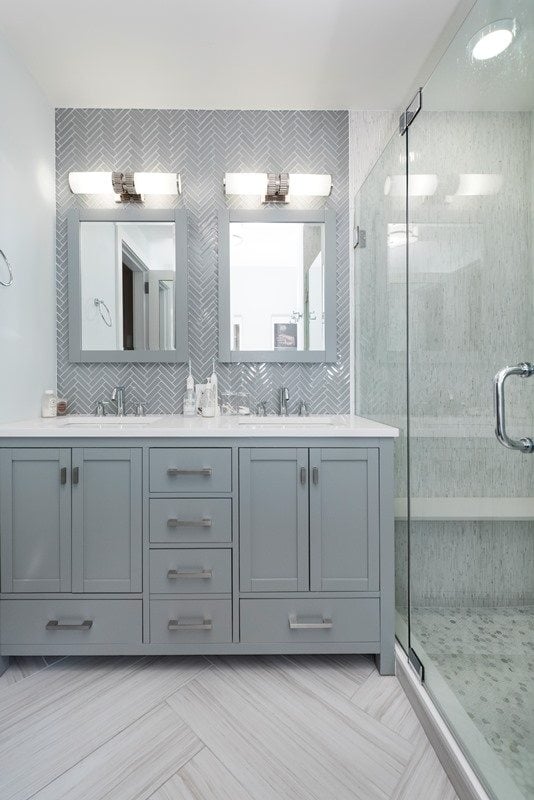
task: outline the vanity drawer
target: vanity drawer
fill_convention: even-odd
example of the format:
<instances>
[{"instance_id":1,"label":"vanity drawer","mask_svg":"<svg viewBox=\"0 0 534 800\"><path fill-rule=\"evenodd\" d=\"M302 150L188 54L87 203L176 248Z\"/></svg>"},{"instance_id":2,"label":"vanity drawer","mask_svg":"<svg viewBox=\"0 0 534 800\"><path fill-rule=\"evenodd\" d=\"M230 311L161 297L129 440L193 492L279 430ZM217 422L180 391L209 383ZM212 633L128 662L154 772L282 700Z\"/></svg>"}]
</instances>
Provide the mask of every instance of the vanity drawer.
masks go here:
<instances>
[{"instance_id":1,"label":"vanity drawer","mask_svg":"<svg viewBox=\"0 0 534 800\"><path fill-rule=\"evenodd\" d=\"M232 589L231 572L231 550L214 549L164 549L152 550L150 554L150 593L177 594L230 593Z\"/></svg>"},{"instance_id":2,"label":"vanity drawer","mask_svg":"<svg viewBox=\"0 0 534 800\"><path fill-rule=\"evenodd\" d=\"M199 493L222 492L230 492L232 483L231 464L231 448L151 448L150 453L150 492L194 492Z\"/></svg>"},{"instance_id":3,"label":"vanity drawer","mask_svg":"<svg viewBox=\"0 0 534 800\"><path fill-rule=\"evenodd\" d=\"M205 600L193 599L191 600L150 600L150 641L154 644L174 644L187 643L210 644L232 642L232 607L231 600Z\"/></svg>"},{"instance_id":4,"label":"vanity drawer","mask_svg":"<svg viewBox=\"0 0 534 800\"><path fill-rule=\"evenodd\" d=\"M313 599L251 599L240 600L240 641L247 643L306 643L377 642L380 637L379 608L379 599L372 598L352 599L329 598Z\"/></svg>"},{"instance_id":5,"label":"vanity drawer","mask_svg":"<svg viewBox=\"0 0 534 800\"><path fill-rule=\"evenodd\" d=\"M31 645L62 646L73 644L142 644L142 600L92 600L67 599L57 600L40 599L38 600L3 600L0 604L0 630L2 643L9 645Z\"/></svg>"},{"instance_id":6,"label":"vanity drawer","mask_svg":"<svg viewBox=\"0 0 534 800\"><path fill-rule=\"evenodd\" d=\"M175 499L150 499L150 541L154 543L197 543L230 542L232 538L232 500L221 498L187 498Z\"/></svg>"}]
</instances>

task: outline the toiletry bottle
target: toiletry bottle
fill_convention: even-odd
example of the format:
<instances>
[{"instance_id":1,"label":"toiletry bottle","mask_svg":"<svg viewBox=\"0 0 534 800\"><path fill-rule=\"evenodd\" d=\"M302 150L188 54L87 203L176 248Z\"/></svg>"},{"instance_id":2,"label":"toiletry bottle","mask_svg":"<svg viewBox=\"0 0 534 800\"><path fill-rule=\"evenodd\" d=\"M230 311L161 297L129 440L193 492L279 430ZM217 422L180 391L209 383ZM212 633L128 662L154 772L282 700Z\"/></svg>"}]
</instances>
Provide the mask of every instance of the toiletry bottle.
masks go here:
<instances>
[{"instance_id":1,"label":"toiletry bottle","mask_svg":"<svg viewBox=\"0 0 534 800\"><path fill-rule=\"evenodd\" d=\"M214 402L214 408L215 416L218 416L220 412L219 406L218 385L218 377L215 370L215 358L212 362L213 366L213 369L211 377L211 385L213 386Z\"/></svg>"},{"instance_id":2,"label":"toiletry bottle","mask_svg":"<svg viewBox=\"0 0 534 800\"><path fill-rule=\"evenodd\" d=\"M196 403L195 386L191 368L191 360L189 360L189 374L186 383L186 391L183 400L183 415L189 417L196 416L197 407Z\"/></svg>"},{"instance_id":3,"label":"toiletry bottle","mask_svg":"<svg viewBox=\"0 0 534 800\"><path fill-rule=\"evenodd\" d=\"M183 403L183 413L184 417L192 417L196 416L196 410L197 412L195 394L194 390L187 389L184 396Z\"/></svg>"},{"instance_id":4,"label":"toiletry bottle","mask_svg":"<svg viewBox=\"0 0 534 800\"><path fill-rule=\"evenodd\" d=\"M45 418L57 417L57 398L55 390L51 389L47 389L43 394L41 404L41 416Z\"/></svg>"},{"instance_id":5,"label":"toiletry bottle","mask_svg":"<svg viewBox=\"0 0 534 800\"><path fill-rule=\"evenodd\" d=\"M215 405L214 392L213 387L211 383L211 378L207 378L206 387L204 390L202 398L202 416L208 418L215 417Z\"/></svg>"}]
</instances>

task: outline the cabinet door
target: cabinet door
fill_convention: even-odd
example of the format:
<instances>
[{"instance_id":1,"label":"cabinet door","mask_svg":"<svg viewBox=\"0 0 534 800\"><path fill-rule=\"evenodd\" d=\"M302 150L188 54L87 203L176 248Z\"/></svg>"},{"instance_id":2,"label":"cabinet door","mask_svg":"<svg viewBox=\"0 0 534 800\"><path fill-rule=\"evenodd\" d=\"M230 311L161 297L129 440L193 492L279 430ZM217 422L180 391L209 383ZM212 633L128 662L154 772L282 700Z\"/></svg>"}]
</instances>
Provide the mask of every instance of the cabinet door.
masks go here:
<instances>
[{"instance_id":1,"label":"cabinet door","mask_svg":"<svg viewBox=\"0 0 534 800\"><path fill-rule=\"evenodd\" d=\"M239 472L240 492L240 589L245 592L280 591L300 591L309 589L308 506L308 450L291 448L252 448L240 450Z\"/></svg>"},{"instance_id":2,"label":"cabinet door","mask_svg":"<svg viewBox=\"0 0 534 800\"><path fill-rule=\"evenodd\" d=\"M142 590L141 562L142 548L142 488L141 451L137 449L117 448L87 448L73 450L72 464L73 544L73 592L136 592Z\"/></svg>"},{"instance_id":3,"label":"cabinet door","mask_svg":"<svg viewBox=\"0 0 534 800\"><path fill-rule=\"evenodd\" d=\"M2 450L0 465L1 587L3 592L54 592L71 591L71 543L70 449L41 449L21 448Z\"/></svg>"},{"instance_id":4,"label":"cabinet door","mask_svg":"<svg viewBox=\"0 0 534 800\"><path fill-rule=\"evenodd\" d=\"M310 563L312 591L370 591L379 589L379 530L378 453L377 449L353 448L310 449Z\"/></svg>"}]
</instances>

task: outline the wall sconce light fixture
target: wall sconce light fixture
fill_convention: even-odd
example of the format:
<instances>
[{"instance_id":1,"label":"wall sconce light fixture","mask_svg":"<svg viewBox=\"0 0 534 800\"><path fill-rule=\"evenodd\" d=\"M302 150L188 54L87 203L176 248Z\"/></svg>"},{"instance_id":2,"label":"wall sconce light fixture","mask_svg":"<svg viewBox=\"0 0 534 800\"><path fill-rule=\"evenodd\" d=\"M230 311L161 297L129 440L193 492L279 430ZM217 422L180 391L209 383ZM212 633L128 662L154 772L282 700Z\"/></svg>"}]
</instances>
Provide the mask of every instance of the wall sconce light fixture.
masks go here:
<instances>
[{"instance_id":1,"label":"wall sconce light fixture","mask_svg":"<svg viewBox=\"0 0 534 800\"><path fill-rule=\"evenodd\" d=\"M290 196L327 196L331 193L332 185L332 178L330 174L283 173L226 173L223 184L226 195L260 195L263 203L274 202L286 203L290 201Z\"/></svg>"},{"instance_id":2,"label":"wall sconce light fixture","mask_svg":"<svg viewBox=\"0 0 534 800\"><path fill-rule=\"evenodd\" d=\"M112 172L69 172L69 184L71 191L75 194L109 194L113 193L120 196L120 202L142 202L143 195L176 195L181 194L181 174L173 173L139 172L126 172L114 171Z\"/></svg>"}]
</instances>

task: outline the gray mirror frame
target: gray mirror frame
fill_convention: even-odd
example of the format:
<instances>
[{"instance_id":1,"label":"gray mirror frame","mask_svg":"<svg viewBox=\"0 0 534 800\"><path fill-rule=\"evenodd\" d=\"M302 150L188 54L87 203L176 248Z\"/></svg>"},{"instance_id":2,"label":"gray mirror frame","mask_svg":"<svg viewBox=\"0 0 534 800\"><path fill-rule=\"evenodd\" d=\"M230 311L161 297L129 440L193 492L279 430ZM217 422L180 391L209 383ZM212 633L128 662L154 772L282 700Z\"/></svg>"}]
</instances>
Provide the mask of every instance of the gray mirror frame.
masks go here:
<instances>
[{"instance_id":1,"label":"gray mirror frame","mask_svg":"<svg viewBox=\"0 0 534 800\"><path fill-rule=\"evenodd\" d=\"M169 362L178 363L187 362L189 356L188 337L188 301L187 214L184 209L167 209L159 210L139 208L129 206L106 210L72 209L68 215L68 284L69 306L69 361L75 363L146 363ZM83 350L81 346L81 291L79 242L80 238L80 223L89 221L130 222L175 222L176 266L175 293L174 301L175 313L175 350L163 351L107 351Z\"/></svg>"},{"instance_id":2,"label":"gray mirror frame","mask_svg":"<svg viewBox=\"0 0 534 800\"><path fill-rule=\"evenodd\" d=\"M219 210L219 361L223 363L262 362L287 363L335 363L337 359L337 313L336 292L337 278L336 249L336 216L334 211L328 209L312 210L293 210L285 209L231 210ZM320 351L232 351L229 343L230 317L230 249L229 226L231 222L282 222L325 223L325 341L325 349Z\"/></svg>"}]
</instances>

